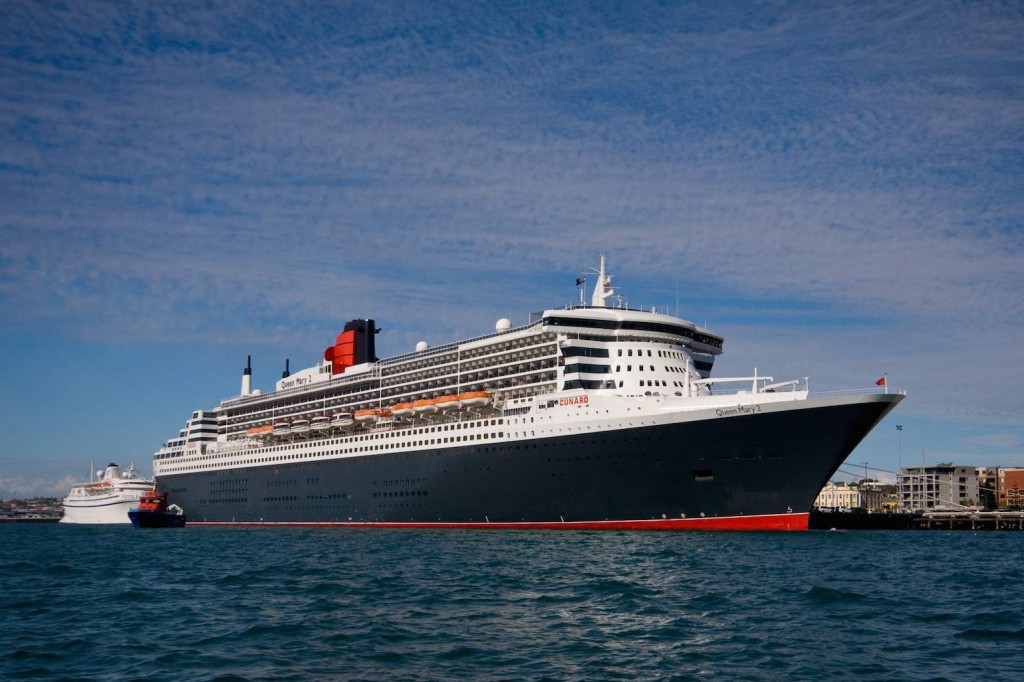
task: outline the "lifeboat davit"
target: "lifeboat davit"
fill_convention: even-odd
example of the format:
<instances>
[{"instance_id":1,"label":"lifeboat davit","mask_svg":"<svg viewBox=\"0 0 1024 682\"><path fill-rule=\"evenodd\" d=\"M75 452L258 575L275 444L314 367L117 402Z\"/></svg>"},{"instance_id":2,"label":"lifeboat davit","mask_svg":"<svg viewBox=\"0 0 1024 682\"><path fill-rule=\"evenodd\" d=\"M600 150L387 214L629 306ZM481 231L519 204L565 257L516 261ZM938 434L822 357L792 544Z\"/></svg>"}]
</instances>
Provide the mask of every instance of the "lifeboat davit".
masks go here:
<instances>
[{"instance_id":1,"label":"lifeboat davit","mask_svg":"<svg viewBox=\"0 0 1024 682\"><path fill-rule=\"evenodd\" d=\"M293 420L291 426L291 432L296 434L307 433L310 429L310 420L306 418L298 418Z\"/></svg>"},{"instance_id":2,"label":"lifeboat davit","mask_svg":"<svg viewBox=\"0 0 1024 682\"><path fill-rule=\"evenodd\" d=\"M419 414L433 413L437 411L438 407L436 399L422 399L420 400L414 401L413 406L414 411Z\"/></svg>"},{"instance_id":3,"label":"lifeboat davit","mask_svg":"<svg viewBox=\"0 0 1024 682\"><path fill-rule=\"evenodd\" d=\"M477 391L463 394L459 396L462 405L469 407L481 407L490 403L491 399L491 394L486 391Z\"/></svg>"},{"instance_id":4,"label":"lifeboat davit","mask_svg":"<svg viewBox=\"0 0 1024 682\"><path fill-rule=\"evenodd\" d=\"M460 396L444 396L436 400L436 405L442 410L448 410L461 408L463 404L460 399Z\"/></svg>"},{"instance_id":5,"label":"lifeboat davit","mask_svg":"<svg viewBox=\"0 0 1024 682\"><path fill-rule=\"evenodd\" d=\"M310 424L311 428L316 431L322 431L330 428L331 425L329 417L325 415L317 415L312 418Z\"/></svg>"},{"instance_id":6,"label":"lifeboat davit","mask_svg":"<svg viewBox=\"0 0 1024 682\"><path fill-rule=\"evenodd\" d=\"M412 403L400 403L391 408L391 414L398 417L406 417L414 415L415 411Z\"/></svg>"},{"instance_id":7,"label":"lifeboat davit","mask_svg":"<svg viewBox=\"0 0 1024 682\"><path fill-rule=\"evenodd\" d=\"M331 419L331 426L336 427L334 428L348 429L355 425L355 420L351 412L338 412L333 415Z\"/></svg>"}]
</instances>

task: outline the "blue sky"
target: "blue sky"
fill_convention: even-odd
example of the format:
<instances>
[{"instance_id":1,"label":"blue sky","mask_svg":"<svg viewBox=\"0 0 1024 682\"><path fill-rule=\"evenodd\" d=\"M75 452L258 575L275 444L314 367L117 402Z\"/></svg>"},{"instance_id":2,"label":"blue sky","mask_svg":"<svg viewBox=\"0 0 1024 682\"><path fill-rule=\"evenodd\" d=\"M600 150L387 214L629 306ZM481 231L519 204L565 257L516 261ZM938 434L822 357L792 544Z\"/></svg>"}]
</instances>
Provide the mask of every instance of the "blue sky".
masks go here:
<instances>
[{"instance_id":1,"label":"blue sky","mask_svg":"<svg viewBox=\"0 0 1024 682\"><path fill-rule=\"evenodd\" d=\"M657 305L726 335L719 375L771 374L779 380L809 376L813 390L871 387L882 374L910 396L851 456L847 472L925 461L1024 466L1024 342L1024 7L1019 3L961 2L477 2L71 3L10 1L0 26L0 349L6 365L0 385L0 496L62 493L94 464L134 459L148 474L152 453L191 413L237 393L246 354L254 355L254 386L267 391L290 357L292 370L314 364L347 319L373 316L381 328L377 353L384 356L490 331L499 316L525 323L528 313L574 300L574 277L604 253L630 305Z\"/></svg>"}]
</instances>

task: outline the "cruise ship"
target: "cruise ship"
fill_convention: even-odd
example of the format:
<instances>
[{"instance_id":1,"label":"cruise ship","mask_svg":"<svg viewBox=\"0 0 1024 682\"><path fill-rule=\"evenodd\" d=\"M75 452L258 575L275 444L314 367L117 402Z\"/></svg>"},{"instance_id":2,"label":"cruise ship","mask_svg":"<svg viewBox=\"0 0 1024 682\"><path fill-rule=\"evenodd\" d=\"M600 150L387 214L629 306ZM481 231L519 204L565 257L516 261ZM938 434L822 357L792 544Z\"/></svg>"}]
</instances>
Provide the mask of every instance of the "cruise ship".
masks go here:
<instances>
[{"instance_id":1,"label":"cruise ship","mask_svg":"<svg viewBox=\"0 0 1024 682\"><path fill-rule=\"evenodd\" d=\"M580 289L580 303L538 312L522 327L501 318L492 333L435 347L420 342L412 352L385 359L375 357L375 320L358 318L347 323L317 364L293 373L286 369L272 392L252 389L251 358L243 372L240 394L207 409L195 410L181 431L155 453L153 467L157 485L198 524L261 524L520 529L627 529L806 530L809 511L819 490L869 431L905 397L884 387L827 394L810 393L806 380L776 381L771 376L713 377L711 368L723 349L723 337L676 316L628 307L615 293L602 254L589 304Z\"/></svg>"},{"instance_id":2,"label":"cruise ship","mask_svg":"<svg viewBox=\"0 0 1024 682\"><path fill-rule=\"evenodd\" d=\"M61 523L94 524L130 524L128 511L137 505L142 495L153 488L154 482L139 476L138 470L130 464L123 472L116 463L110 463L99 475L99 480L75 484L62 502L63 512Z\"/></svg>"}]
</instances>

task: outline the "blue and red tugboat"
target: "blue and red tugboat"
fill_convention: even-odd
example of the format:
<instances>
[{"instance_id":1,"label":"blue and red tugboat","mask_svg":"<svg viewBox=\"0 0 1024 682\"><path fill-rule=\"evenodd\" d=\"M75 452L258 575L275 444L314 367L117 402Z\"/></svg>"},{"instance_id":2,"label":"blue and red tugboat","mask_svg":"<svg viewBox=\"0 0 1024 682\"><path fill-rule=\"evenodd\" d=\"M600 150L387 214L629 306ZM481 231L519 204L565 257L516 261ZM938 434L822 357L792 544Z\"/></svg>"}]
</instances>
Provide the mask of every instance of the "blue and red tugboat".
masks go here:
<instances>
[{"instance_id":1,"label":"blue and red tugboat","mask_svg":"<svg viewBox=\"0 0 1024 682\"><path fill-rule=\"evenodd\" d=\"M134 527L139 528L177 528L184 527L186 523L186 518L182 509L178 505L167 503L168 493L159 493L155 487L153 489L143 494L139 501L138 507L129 510L128 515Z\"/></svg>"}]
</instances>

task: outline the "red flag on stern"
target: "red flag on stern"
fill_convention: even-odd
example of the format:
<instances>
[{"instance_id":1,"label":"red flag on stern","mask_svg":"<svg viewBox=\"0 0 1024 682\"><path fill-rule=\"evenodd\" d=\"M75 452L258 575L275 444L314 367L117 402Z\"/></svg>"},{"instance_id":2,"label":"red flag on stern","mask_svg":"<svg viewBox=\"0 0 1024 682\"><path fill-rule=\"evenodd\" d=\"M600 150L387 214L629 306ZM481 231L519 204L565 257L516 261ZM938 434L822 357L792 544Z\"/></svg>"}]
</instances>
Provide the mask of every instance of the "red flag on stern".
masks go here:
<instances>
[{"instance_id":1,"label":"red flag on stern","mask_svg":"<svg viewBox=\"0 0 1024 682\"><path fill-rule=\"evenodd\" d=\"M877 386L885 386L887 382L886 381L886 376L882 376L884 377L880 378L875 382Z\"/></svg>"}]
</instances>

